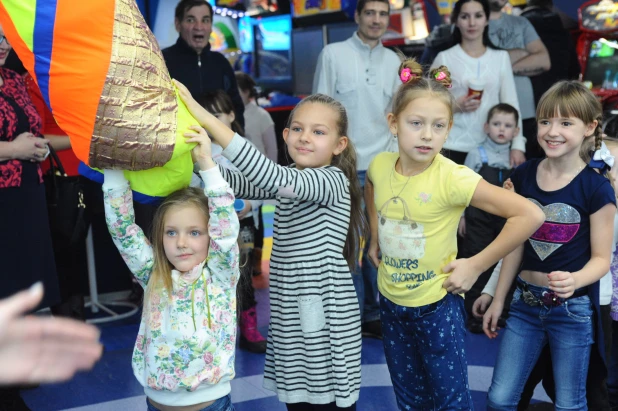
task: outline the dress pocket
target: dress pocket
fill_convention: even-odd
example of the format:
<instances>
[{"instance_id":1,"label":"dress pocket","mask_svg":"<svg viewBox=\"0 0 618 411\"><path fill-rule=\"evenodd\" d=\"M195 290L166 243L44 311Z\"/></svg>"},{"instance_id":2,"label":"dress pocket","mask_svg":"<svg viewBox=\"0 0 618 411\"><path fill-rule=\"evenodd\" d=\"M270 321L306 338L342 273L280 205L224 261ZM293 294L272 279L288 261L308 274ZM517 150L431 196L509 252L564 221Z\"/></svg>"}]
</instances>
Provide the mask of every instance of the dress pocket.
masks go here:
<instances>
[{"instance_id":1,"label":"dress pocket","mask_svg":"<svg viewBox=\"0 0 618 411\"><path fill-rule=\"evenodd\" d=\"M299 310L301 327L303 333L313 333L322 330L325 326L325 317L322 299L320 296L304 296L302 297L298 297Z\"/></svg>"}]
</instances>

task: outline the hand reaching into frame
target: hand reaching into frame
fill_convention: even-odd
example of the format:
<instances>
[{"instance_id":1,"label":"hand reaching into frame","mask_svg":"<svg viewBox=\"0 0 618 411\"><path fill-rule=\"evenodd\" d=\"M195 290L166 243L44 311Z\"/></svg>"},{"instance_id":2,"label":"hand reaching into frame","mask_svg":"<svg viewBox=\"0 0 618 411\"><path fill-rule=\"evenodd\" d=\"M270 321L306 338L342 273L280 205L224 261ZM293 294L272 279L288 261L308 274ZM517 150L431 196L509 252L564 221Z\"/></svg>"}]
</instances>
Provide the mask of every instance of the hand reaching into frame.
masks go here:
<instances>
[{"instance_id":1,"label":"hand reaching into frame","mask_svg":"<svg viewBox=\"0 0 618 411\"><path fill-rule=\"evenodd\" d=\"M30 288L0 301L0 384L37 383L59 382L70 379L77 371L90 369L102 354L102 346L99 342L99 332L96 327L73 320L49 317L25 316L23 315L36 307L42 299L43 289L41 283L37 283Z\"/></svg>"}]
</instances>

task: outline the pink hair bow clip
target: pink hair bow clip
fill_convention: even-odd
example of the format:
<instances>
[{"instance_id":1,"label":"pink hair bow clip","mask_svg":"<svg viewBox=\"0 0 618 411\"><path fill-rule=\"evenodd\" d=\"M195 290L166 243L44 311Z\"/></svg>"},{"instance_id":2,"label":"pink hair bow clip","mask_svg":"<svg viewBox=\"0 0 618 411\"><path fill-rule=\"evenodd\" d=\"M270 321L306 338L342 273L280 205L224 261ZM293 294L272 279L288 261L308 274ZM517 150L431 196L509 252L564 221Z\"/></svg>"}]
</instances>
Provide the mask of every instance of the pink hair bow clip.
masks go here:
<instances>
[{"instance_id":1,"label":"pink hair bow clip","mask_svg":"<svg viewBox=\"0 0 618 411\"><path fill-rule=\"evenodd\" d=\"M435 73L435 79L438 81L442 81L446 79L447 77L446 73L442 71L439 71L441 72ZM449 84L448 86L447 84L447 88L451 88L453 86Z\"/></svg>"},{"instance_id":2,"label":"pink hair bow clip","mask_svg":"<svg viewBox=\"0 0 618 411\"><path fill-rule=\"evenodd\" d=\"M401 71L400 76L400 81L401 79L402 83L406 83L410 81L412 78L417 77L417 74L410 72L412 71L408 68L405 68Z\"/></svg>"}]
</instances>

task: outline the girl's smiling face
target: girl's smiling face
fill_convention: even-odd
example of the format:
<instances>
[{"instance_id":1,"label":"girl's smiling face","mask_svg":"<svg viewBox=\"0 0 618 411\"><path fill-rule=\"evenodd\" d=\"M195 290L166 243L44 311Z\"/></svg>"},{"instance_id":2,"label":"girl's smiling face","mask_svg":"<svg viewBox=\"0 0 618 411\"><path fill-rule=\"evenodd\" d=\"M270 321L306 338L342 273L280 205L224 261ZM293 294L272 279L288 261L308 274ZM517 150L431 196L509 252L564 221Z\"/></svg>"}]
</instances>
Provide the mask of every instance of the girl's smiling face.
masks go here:
<instances>
[{"instance_id":1,"label":"girl's smiling face","mask_svg":"<svg viewBox=\"0 0 618 411\"><path fill-rule=\"evenodd\" d=\"M596 128L597 124L596 120L589 124L585 124L581 119L574 117L561 117L560 113L556 113L556 117L546 118L540 118L538 121L538 128L537 139L540 146L544 151L548 158L557 158L574 153L578 156L581 146L586 138L591 138Z\"/></svg>"}]
</instances>

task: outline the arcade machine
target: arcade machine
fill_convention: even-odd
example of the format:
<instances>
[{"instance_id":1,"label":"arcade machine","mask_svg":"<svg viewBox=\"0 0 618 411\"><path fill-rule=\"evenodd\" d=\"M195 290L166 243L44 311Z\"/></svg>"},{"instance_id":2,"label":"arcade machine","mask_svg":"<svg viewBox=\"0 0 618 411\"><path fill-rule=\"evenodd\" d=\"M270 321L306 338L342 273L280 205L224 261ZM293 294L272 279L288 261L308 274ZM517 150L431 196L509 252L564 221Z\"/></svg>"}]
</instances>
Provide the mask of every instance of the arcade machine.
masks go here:
<instances>
[{"instance_id":1,"label":"arcade machine","mask_svg":"<svg viewBox=\"0 0 618 411\"><path fill-rule=\"evenodd\" d=\"M618 1L608 0L593 0L583 4L579 9L578 15L581 34L578 40L577 49L582 70L582 80L599 98L603 104L606 120L605 131L614 135L618 134Z\"/></svg>"},{"instance_id":2,"label":"arcade machine","mask_svg":"<svg viewBox=\"0 0 618 411\"><path fill-rule=\"evenodd\" d=\"M411 56L420 56L424 47L425 40L429 33L429 27L425 2L412 0L389 0L391 7L389 26L386 33L383 38L383 44L388 47L399 47L404 54Z\"/></svg>"}]
</instances>

